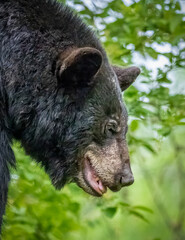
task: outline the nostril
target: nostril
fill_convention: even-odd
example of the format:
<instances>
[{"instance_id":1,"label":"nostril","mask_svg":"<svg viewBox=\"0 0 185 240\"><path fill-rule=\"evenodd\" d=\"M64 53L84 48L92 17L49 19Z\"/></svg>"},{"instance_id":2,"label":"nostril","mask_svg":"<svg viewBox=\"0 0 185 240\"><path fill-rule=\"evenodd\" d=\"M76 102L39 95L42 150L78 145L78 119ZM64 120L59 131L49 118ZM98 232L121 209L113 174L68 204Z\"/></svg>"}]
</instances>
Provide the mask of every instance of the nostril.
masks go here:
<instances>
[{"instance_id":1,"label":"nostril","mask_svg":"<svg viewBox=\"0 0 185 240\"><path fill-rule=\"evenodd\" d=\"M129 175L131 176L121 176L120 181L121 185L124 186L128 186L134 183L134 179L133 175Z\"/></svg>"}]
</instances>

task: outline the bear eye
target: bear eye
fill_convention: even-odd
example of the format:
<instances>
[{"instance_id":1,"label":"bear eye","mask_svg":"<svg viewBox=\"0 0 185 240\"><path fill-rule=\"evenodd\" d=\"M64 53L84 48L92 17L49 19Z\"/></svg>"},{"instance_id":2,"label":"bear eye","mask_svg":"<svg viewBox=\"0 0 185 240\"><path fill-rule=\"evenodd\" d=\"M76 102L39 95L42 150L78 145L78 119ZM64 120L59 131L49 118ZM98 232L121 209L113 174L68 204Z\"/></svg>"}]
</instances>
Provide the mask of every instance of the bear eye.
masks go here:
<instances>
[{"instance_id":1,"label":"bear eye","mask_svg":"<svg viewBox=\"0 0 185 240\"><path fill-rule=\"evenodd\" d=\"M117 121L113 120L109 120L107 124L106 123L105 131L108 135L112 134L110 135L118 133L120 131L120 127L118 125Z\"/></svg>"}]
</instances>

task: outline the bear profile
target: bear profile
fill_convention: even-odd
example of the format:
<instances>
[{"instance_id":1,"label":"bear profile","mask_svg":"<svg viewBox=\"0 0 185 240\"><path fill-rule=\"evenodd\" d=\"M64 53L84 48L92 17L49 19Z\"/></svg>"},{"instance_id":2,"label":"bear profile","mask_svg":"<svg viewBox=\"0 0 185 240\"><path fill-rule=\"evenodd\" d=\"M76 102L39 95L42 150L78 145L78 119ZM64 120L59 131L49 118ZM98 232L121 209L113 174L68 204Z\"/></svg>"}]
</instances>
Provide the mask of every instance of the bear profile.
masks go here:
<instances>
[{"instance_id":1,"label":"bear profile","mask_svg":"<svg viewBox=\"0 0 185 240\"><path fill-rule=\"evenodd\" d=\"M15 167L15 158L11 146L12 140L17 139L32 158L41 164L49 175L52 183L57 189L61 189L66 183L74 181L89 194L96 196L102 196L108 188L116 192L123 187L132 184L134 180L131 169L126 139L127 125L127 112L120 93L131 85L140 72L136 66L125 69L110 65L105 51L92 30L76 15L68 7L51 0L0 0L0 6L0 226L1 226L7 200L8 186L10 179L10 166Z\"/></svg>"}]
</instances>

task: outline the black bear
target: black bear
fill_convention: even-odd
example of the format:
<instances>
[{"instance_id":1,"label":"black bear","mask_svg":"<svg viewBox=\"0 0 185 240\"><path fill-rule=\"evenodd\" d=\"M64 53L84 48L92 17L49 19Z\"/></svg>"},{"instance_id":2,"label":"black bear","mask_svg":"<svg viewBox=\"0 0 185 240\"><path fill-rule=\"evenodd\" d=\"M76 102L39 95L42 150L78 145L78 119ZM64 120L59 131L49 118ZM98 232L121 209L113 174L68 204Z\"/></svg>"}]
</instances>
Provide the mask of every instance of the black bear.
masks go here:
<instances>
[{"instance_id":1,"label":"black bear","mask_svg":"<svg viewBox=\"0 0 185 240\"><path fill-rule=\"evenodd\" d=\"M43 166L49 175L54 186L59 189L69 182L74 181L88 193L97 196L102 196L106 191L107 187L114 191L118 191L124 186L132 184L134 179L131 171L127 146L125 138L127 130L127 114L125 106L122 100L121 89L125 90L133 82L140 72L137 67L131 67L127 69L122 69L110 65L106 54L95 34L68 7L51 0L0 0L0 227L1 225L7 199L8 186L10 178L9 168L15 165L15 160L11 145L12 139L20 140L26 152Z\"/></svg>"}]
</instances>

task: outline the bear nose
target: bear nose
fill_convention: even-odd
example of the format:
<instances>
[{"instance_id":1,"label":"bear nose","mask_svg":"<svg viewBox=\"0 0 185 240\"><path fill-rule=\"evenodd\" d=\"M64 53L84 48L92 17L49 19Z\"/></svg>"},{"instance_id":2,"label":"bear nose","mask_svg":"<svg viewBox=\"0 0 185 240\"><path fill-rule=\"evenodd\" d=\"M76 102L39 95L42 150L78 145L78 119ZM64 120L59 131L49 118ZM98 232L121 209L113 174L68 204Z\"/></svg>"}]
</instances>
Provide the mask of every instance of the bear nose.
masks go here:
<instances>
[{"instance_id":1,"label":"bear nose","mask_svg":"<svg viewBox=\"0 0 185 240\"><path fill-rule=\"evenodd\" d=\"M125 174L121 176L120 181L120 183L122 187L127 186L128 186L134 183L134 178L132 173L130 173L126 175Z\"/></svg>"},{"instance_id":2,"label":"bear nose","mask_svg":"<svg viewBox=\"0 0 185 240\"><path fill-rule=\"evenodd\" d=\"M126 160L125 163L121 173L120 174L118 179L119 183L122 186L120 187L128 186L134 183L134 177L131 170L130 166L130 162L128 158L127 162Z\"/></svg>"},{"instance_id":3,"label":"bear nose","mask_svg":"<svg viewBox=\"0 0 185 240\"><path fill-rule=\"evenodd\" d=\"M123 173L116 175L116 180L114 185L110 187L109 187L112 191L116 192L120 190L123 187L128 186L134 183L134 178L132 172L130 171L131 172Z\"/></svg>"}]
</instances>

